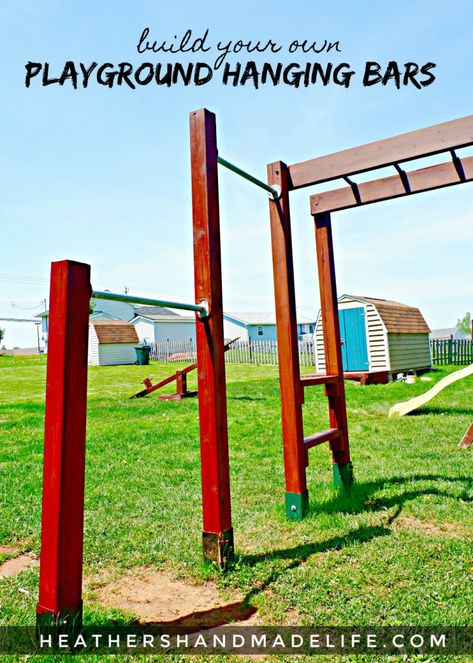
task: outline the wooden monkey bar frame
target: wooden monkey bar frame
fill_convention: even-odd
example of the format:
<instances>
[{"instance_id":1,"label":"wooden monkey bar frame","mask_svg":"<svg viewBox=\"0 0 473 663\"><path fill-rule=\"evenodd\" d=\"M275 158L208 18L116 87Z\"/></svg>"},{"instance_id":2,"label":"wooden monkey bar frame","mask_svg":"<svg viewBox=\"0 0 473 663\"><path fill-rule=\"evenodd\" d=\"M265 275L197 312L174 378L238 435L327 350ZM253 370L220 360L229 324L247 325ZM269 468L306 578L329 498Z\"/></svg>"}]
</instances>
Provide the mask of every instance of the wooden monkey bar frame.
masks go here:
<instances>
[{"instance_id":1,"label":"wooden monkey bar frame","mask_svg":"<svg viewBox=\"0 0 473 663\"><path fill-rule=\"evenodd\" d=\"M82 621L82 575L85 455L89 306L92 290L90 284L90 267L86 264L65 260L51 264L50 327L47 369L40 581L37 619L39 627L79 628ZM204 555L224 567L233 553L233 531L231 525L222 297L221 292L220 240L218 206L214 203L218 194L215 118L205 110L191 115L191 145L193 212L195 303L185 306L195 311L198 360L198 371ZM94 292L96 297L117 299L117 294ZM142 303L167 303L162 300L145 301L140 297Z\"/></svg>"},{"instance_id":2,"label":"wooden monkey bar frame","mask_svg":"<svg viewBox=\"0 0 473 663\"><path fill-rule=\"evenodd\" d=\"M307 450L327 441L332 451L334 479L337 484L349 487L354 477L350 456L340 339L337 292L330 212L462 183L473 180L473 157L460 158L455 150L473 145L473 115L463 118L288 166L281 161L268 165L268 184L280 187L281 195L279 201L269 201L270 210L279 364L286 492L286 515L297 520L303 518L308 508L308 495L306 479ZM327 375L300 376L299 364L289 195L290 191L342 178L348 186L311 196L311 213L314 219L322 319ZM328 399L330 428L304 438L302 408L305 387L323 383ZM408 172L399 164L440 153L449 153L449 162ZM398 174L368 182L357 184L351 176L391 165Z\"/></svg>"},{"instance_id":3,"label":"wooden monkey bar frame","mask_svg":"<svg viewBox=\"0 0 473 663\"><path fill-rule=\"evenodd\" d=\"M60 626L77 630L82 622L82 567L88 351L89 305L91 297L117 301L169 306L195 312L199 358L198 384L206 410L200 421L203 487L204 551L207 557L224 567L233 548L230 515L228 464L226 460L226 427L223 325L220 291L221 287L220 274L216 266L219 259L219 236L215 234L215 219L203 212L194 223L196 304L187 304L91 290L89 265L68 260L52 263L50 294L50 325L46 387L44 462L39 597L37 608L37 620L40 627ZM197 189L203 185L198 180Z\"/></svg>"},{"instance_id":4,"label":"wooden monkey bar frame","mask_svg":"<svg viewBox=\"0 0 473 663\"><path fill-rule=\"evenodd\" d=\"M223 320L218 180L218 162L269 192L270 213L277 326L287 511L288 518L301 519L308 508L306 473L309 449L327 441L331 447L335 480L348 487L352 481L338 315L335 270L330 211L472 180L472 159L459 159L454 150L473 144L473 116L297 164L288 167L281 161L268 165L268 186L218 156L215 115L204 108L190 114L195 305L94 292L95 297L164 305L194 310L196 317L204 555L224 568L233 554L233 532L231 520ZM47 366L40 583L37 616L39 625L73 628L80 626L82 611L82 570L88 335L91 290L89 265L67 260L51 264L50 325ZM327 374L300 377L289 198L291 190L342 177L350 186L310 198L314 219ZM305 387L323 384L328 398L330 428L304 438L302 414ZM398 164L405 161L450 150L452 162L406 174ZM391 164L397 168L398 176L358 185L349 176Z\"/></svg>"}]
</instances>

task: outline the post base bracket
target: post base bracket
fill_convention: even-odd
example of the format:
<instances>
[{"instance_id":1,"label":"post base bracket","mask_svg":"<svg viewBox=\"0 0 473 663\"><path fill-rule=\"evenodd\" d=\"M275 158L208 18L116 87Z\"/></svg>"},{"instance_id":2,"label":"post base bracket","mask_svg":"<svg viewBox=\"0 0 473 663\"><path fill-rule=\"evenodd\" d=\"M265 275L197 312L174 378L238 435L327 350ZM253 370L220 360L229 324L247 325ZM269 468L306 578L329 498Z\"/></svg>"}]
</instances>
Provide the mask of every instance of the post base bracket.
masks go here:
<instances>
[{"instance_id":1,"label":"post base bracket","mask_svg":"<svg viewBox=\"0 0 473 663\"><path fill-rule=\"evenodd\" d=\"M294 493L286 492L285 497L286 513L286 517L291 520L299 521L303 519L308 512L309 502L308 492L307 490L302 493Z\"/></svg>"}]
</instances>

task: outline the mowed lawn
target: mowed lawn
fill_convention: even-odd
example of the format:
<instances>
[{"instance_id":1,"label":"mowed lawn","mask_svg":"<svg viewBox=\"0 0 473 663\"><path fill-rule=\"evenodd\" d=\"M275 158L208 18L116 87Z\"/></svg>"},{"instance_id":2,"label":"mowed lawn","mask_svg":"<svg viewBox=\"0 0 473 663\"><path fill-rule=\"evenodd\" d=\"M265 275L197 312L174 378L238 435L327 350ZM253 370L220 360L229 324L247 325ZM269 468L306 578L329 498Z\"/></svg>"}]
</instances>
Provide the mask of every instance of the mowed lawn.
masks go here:
<instances>
[{"instance_id":1,"label":"mowed lawn","mask_svg":"<svg viewBox=\"0 0 473 663\"><path fill-rule=\"evenodd\" d=\"M197 398L180 403L159 401L154 395L140 400L127 400L147 375L159 379L176 370L177 364L154 364L149 367L91 367L89 374L85 531L85 622L94 624L132 616L98 607L96 589L134 567L151 566L193 583L213 579L225 594L237 590L256 608L263 624L334 625L459 625L471 622L473 565L472 556L472 450L458 450L458 443L473 418L473 376L449 387L414 416L388 419L389 406L427 390L434 382L400 383L362 387L350 381L346 385L350 435L356 483L349 495L338 491L331 484L331 457L326 444L311 450L308 477L311 507L308 517L298 524L285 520L284 484L277 367L230 365L227 370L232 499L237 563L225 576L202 563L199 455ZM42 457L45 376L45 357L0 357L0 545L12 545L39 554ZM38 575L36 568L0 581L0 619L3 624L34 623ZM328 427L324 387L307 388L304 410L306 435ZM454 367L429 374L437 381ZM189 387L195 386L194 372Z\"/></svg>"}]
</instances>

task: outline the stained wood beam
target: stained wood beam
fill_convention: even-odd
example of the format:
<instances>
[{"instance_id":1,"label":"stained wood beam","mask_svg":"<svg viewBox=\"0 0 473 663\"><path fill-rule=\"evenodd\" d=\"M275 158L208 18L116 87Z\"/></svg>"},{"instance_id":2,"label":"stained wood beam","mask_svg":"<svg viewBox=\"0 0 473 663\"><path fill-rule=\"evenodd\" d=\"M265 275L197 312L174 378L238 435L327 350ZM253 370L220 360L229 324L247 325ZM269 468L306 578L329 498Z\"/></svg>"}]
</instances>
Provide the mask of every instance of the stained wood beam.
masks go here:
<instances>
[{"instance_id":1,"label":"stained wood beam","mask_svg":"<svg viewBox=\"0 0 473 663\"><path fill-rule=\"evenodd\" d=\"M468 146L473 144L473 114L458 119L396 136L298 163L289 166L289 184L291 189L296 189L355 174L418 158L429 156L450 150Z\"/></svg>"},{"instance_id":2,"label":"stained wood beam","mask_svg":"<svg viewBox=\"0 0 473 663\"><path fill-rule=\"evenodd\" d=\"M201 468L202 490L204 556L224 569L233 556L233 531L231 523L231 508L228 439L222 292L221 252L218 186L216 119L214 114L204 108L190 114L192 194L195 302L208 302L209 315L206 319L196 318Z\"/></svg>"},{"instance_id":3,"label":"stained wood beam","mask_svg":"<svg viewBox=\"0 0 473 663\"><path fill-rule=\"evenodd\" d=\"M381 201L450 186L473 180L473 157L466 157L461 160L465 179L461 179L453 162L452 161L429 167L412 171L406 173L409 182L410 192L407 192L401 177L397 175L387 177L363 183L357 185L360 201L356 200L351 186L349 186L313 195L310 199L312 215L346 209Z\"/></svg>"}]
</instances>

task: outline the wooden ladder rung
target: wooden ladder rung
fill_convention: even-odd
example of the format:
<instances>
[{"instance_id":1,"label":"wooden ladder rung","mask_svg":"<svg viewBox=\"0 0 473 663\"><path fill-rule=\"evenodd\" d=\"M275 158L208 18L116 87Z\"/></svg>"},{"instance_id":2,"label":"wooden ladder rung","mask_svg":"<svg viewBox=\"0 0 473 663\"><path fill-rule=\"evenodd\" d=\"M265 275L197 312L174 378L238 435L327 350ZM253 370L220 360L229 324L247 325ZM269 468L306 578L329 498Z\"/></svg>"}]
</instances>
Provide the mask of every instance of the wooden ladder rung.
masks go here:
<instances>
[{"instance_id":1,"label":"wooden ladder rung","mask_svg":"<svg viewBox=\"0 0 473 663\"><path fill-rule=\"evenodd\" d=\"M339 380L339 376L335 374L309 374L301 376L301 383L303 387L307 387L322 384L335 383Z\"/></svg>"},{"instance_id":2,"label":"wooden ladder rung","mask_svg":"<svg viewBox=\"0 0 473 663\"><path fill-rule=\"evenodd\" d=\"M335 428L331 428L304 438L304 447L309 448L316 446L325 442L333 440L341 436L342 432L340 429Z\"/></svg>"}]
</instances>

